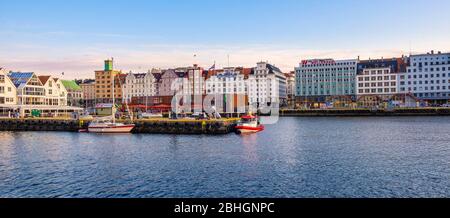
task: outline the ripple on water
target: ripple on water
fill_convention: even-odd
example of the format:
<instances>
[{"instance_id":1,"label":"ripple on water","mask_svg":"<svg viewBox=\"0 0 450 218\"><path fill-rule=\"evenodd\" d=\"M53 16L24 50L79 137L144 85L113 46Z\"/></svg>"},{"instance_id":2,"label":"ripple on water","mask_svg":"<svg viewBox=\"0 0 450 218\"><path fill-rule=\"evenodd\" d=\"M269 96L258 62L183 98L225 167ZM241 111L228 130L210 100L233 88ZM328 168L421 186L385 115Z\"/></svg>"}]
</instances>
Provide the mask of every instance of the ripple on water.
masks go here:
<instances>
[{"instance_id":1,"label":"ripple on water","mask_svg":"<svg viewBox=\"0 0 450 218\"><path fill-rule=\"evenodd\" d=\"M159 135L104 135L46 132L0 132L0 197L284 197L450 197L450 134L450 117L401 117L369 118L283 118L275 125L269 125L261 134L244 136L232 134L220 136L193 135L189 136Z\"/></svg>"}]
</instances>

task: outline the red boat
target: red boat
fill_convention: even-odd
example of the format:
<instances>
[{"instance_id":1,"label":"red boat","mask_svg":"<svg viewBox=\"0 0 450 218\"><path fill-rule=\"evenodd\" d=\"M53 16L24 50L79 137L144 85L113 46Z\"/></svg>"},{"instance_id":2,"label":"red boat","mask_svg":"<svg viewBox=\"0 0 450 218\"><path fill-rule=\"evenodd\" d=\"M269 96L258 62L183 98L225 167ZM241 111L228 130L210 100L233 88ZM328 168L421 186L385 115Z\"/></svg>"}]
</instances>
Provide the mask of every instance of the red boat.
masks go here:
<instances>
[{"instance_id":1,"label":"red boat","mask_svg":"<svg viewBox=\"0 0 450 218\"><path fill-rule=\"evenodd\" d=\"M259 120L257 116L250 115L246 115L241 117L241 121L239 122L235 128L236 128L236 132L240 134L241 133L256 133L264 130L264 126L263 125L259 123Z\"/></svg>"}]
</instances>

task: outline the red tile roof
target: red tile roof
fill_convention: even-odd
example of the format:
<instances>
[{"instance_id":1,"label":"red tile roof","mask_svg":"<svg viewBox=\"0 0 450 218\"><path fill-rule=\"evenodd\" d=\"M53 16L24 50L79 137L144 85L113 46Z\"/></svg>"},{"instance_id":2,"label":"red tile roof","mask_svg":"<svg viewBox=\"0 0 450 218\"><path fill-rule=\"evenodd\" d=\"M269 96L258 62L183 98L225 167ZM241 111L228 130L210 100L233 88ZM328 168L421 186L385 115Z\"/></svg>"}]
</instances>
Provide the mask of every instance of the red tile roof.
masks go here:
<instances>
[{"instance_id":1,"label":"red tile roof","mask_svg":"<svg viewBox=\"0 0 450 218\"><path fill-rule=\"evenodd\" d=\"M45 83L49 80L50 76L38 76L38 78L41 82L43 84L47 84Z\"/></svg>"}]
</instances>

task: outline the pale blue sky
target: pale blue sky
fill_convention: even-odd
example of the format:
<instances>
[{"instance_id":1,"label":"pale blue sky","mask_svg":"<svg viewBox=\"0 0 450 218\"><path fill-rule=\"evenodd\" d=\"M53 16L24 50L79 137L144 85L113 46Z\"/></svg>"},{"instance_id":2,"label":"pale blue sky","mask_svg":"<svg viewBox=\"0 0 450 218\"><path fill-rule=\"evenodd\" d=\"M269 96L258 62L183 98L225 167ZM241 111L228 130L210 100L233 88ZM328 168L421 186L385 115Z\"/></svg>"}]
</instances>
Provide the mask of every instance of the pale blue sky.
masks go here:
<instances>
[{"instance_id":1,"label":"pale blue sky","mask_svg":"<svg viewBox=\"0 0 450 218\"><path fill-rule=\"evenodd\" d=\"M301 59L321 57L342 58L396 56L413 52L425 52L432 49L446 51L450 51L450 1L446 0L266 0L216 0L92 1L85 0L69 1L56 0L26 1L12 1L0 0L0 66L13 70L28 70L45 73L57 74L64 70L69 77L82 77L92 76L93 70L102 68L103 59L113 56L117 62L116 66L124 70L143 71L153 67L168 67L183 66L196 62L208 68L215 60L219 66L227 66L227 54L230 54L230 65L253 66L258 60L267 60L286 71L294 68ZM197 60L192 59L194 53L198 55Z\"/></svg>"}]
</instances>

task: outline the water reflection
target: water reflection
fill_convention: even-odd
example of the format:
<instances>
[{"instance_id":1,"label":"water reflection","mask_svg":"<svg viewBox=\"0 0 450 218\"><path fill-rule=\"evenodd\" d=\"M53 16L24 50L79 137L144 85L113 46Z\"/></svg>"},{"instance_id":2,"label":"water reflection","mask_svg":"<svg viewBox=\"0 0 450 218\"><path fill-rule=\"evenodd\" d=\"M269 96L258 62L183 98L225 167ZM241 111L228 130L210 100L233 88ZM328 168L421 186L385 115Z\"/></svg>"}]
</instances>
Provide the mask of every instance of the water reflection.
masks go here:
<instances>
[{"instance_id":1,"label":"water reflection","mask_svg":"<svg viewBox=\"0 0 450 218\"><path fill-rule=\"evenodd\" d=\"M252 162L258 162L257 145L258 147L258 134L241 134L240 136L242 140L242 144L244 148L244 150L245 156L247 161Z\"/></svg>"}]
</instances>

